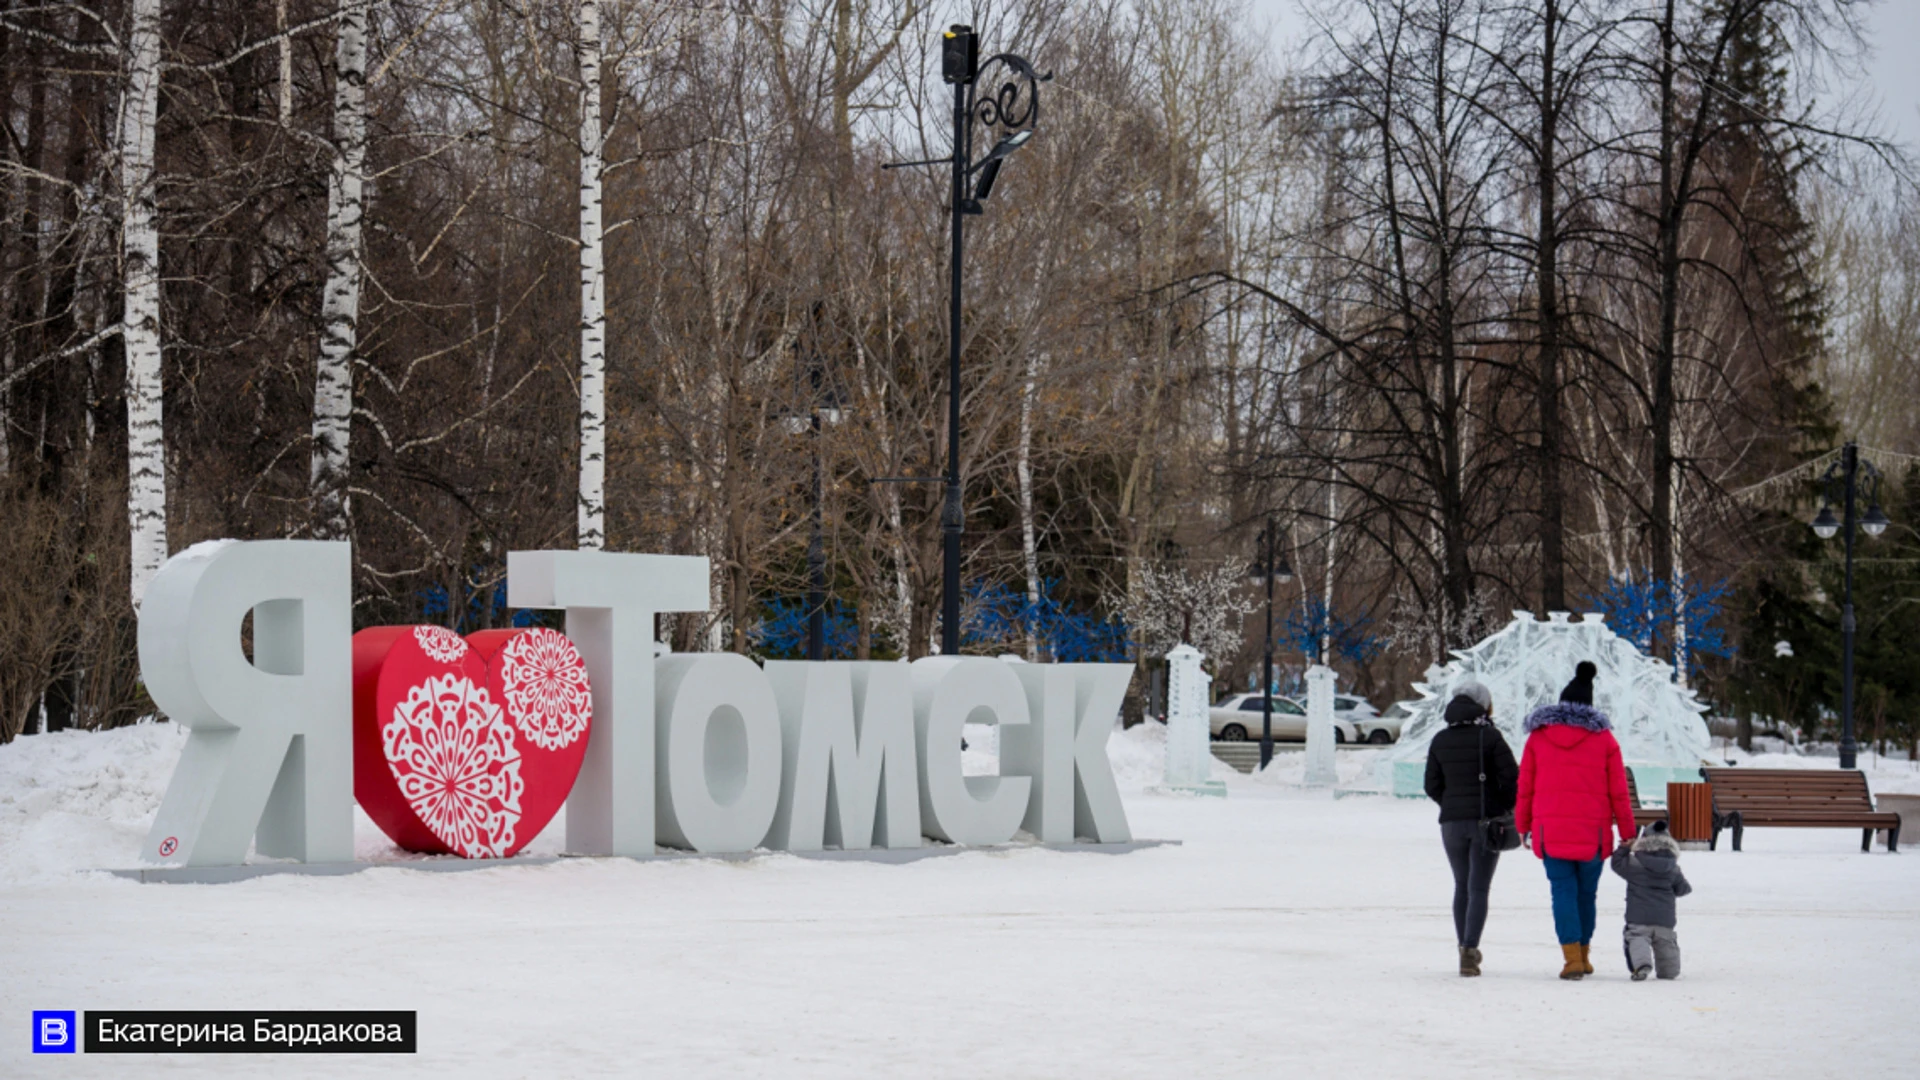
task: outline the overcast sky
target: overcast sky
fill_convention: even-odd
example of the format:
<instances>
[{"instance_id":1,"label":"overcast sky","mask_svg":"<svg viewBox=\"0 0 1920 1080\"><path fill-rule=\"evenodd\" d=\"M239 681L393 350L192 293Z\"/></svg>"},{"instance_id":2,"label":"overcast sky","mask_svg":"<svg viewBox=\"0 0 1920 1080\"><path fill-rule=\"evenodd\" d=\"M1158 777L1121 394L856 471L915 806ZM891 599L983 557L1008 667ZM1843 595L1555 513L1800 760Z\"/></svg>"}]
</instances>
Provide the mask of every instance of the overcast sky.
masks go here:
<instances>
[{"instance_id":1,"label":"overcast sky","mask_svg":"<svg viewBox=\"0 0 1920 1080\"><path fill-rule=\"evenodd\" d=\"M1920 151L1920 0L1883 0L1867 14L1869 37L1875 51L1865 71L1853 75L1860 85L1867 89L1881 119L1882 132L1905 143L1910 152ZM1284 48L1296 42L1305 22L1298 13L1298 0L1248 0L1258 18L1273 21L1276 47ZM1838 86L1834 88L1833 97L1843 96Z\"/></svg>"}]
</instances>

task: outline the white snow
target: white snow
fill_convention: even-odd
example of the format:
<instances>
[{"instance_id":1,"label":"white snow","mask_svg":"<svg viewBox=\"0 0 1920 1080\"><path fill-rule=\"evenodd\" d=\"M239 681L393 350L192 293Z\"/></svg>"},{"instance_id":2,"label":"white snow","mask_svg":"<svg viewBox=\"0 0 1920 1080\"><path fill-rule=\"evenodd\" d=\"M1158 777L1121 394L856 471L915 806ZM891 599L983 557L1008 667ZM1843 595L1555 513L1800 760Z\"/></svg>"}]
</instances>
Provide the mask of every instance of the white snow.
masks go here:
<instances>
[{"instance_id":1,"label":"white snow","mask_svg":"<svg viewBox=\"0 0 1920 1080\"><path fill-rule=\"evenodd\" d=\"M183 740L171 724L26 737L0 750L0 1076L52 1075L28 1050L27 1011L37 1008L411 1008L421 1013L418 1057L143 1057L138 1071L162 1075L712 1076L1193 1076L1858 1077L1911 1075L1919 1053L1920 862L1910 855L1860 854L1853 830L1750 830L1746 852L1686 852L1682 862L1697 892L1680 903L1686 974L1678 983L1629 983L1616 952L1624 890L1610 875L1602 887L1595 977L1560 983L1544 874L1525 851L1508 854L1496 878L1482 979L1458 979L1448 907L1451 885L1428 802L1301 790L1302 754L1285 752L1263 777L1229 777L1226 800L1144 794L1160 778L1165 730L1143 726L1115 736L1112 753L1135 835L1184 842L1119 856L1003 849L887 866L768 855L748 861L584 859L446 875L382 868L347 877L278 876L218 887L141 885L84 870L131 864ZM83 1056L59 1062L61 1075L118 1075L131 1063ZM1341 751L1342 779L1359 775L1381 751ZM363 819L361 857L395 854ZM1885 761L1874 784L1911 778L1905 762ZM535 848L558 849L552 826Z\"/></svg>"}]
</instances>

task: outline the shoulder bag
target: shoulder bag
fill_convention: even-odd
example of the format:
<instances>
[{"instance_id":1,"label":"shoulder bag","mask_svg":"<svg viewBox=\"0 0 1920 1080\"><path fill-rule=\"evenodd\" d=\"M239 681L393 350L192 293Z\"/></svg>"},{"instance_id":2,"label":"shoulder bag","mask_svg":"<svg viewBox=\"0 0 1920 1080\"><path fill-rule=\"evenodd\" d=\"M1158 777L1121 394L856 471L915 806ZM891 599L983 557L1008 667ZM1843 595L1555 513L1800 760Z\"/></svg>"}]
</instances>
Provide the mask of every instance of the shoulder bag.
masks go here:
<instances>
[{"instance_id":1,"label":"shoulder bag","mask_svg":"<svg viewBox=\"0 0 1920 1080\"><path fill-rule=\"evenodd\" d=\"M1479 736L1479 769L1480 807L1479 828L1482 839L1488 849L1497 852L1514 850L1521 846L1522 839L1516 827L1514 814L1511 809L1497 816L1488 817L1486 806L1486 792L1488 781L1485 764L1484 729L1485 721L1481 721Z\"/></svg>"}]
</instances>

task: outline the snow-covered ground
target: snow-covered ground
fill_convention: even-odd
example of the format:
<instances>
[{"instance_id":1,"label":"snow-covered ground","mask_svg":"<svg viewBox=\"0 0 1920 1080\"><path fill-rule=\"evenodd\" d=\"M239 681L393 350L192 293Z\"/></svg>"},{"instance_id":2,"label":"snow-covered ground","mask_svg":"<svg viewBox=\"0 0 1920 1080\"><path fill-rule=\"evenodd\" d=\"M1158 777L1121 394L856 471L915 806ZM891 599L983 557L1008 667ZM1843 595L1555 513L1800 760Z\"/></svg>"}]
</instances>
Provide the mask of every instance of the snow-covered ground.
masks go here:
<instances>
[{"instance_id":1,"label":"snow-covered ground","mask_svg":"<svg viewBox=\"0 0 1920 1080\"><path fill-rule=\"evenodd\" d=\"M319 1076L1115 1076L1912 1076L1920 1056L1920 863L1914 855L1860 854L1854 831L1752 830L1744 854L1689 852L1682 861L1697 891L1680 905L1686 974L1678 983L1629 983L1617 952L1623 889L1611 877L1603 886L1595 978L1561 983L1543 873L1525 851L1508 855L1495 882L1482 979L1457 977L1448 906L1451 885L1427 803L1304 791L1287 780L1292 754L1261 779L1230 774L1228 799L1144 795L1159 766L1152 729L1117 736L1112 751L1136 835L1184 842L1120 856L1028 850L971 853L895 866L766 856L745 862L581 860L444 875L386 868L340 878L281 876L221 886L143 886L85 870L130 864L181 743L173 727L152 724L116 732L28 737L0 751L0 1076L148 1074ZM414 1058L31 1057L26 1014L33 1008L416 1008L421 1052ZM361 857L393 858L383 838L361 821ZM1360 750L1340 756L1343 775L1366 767ZM534 849L558 848L554 829Z\"/></svg>"}]
</instances>

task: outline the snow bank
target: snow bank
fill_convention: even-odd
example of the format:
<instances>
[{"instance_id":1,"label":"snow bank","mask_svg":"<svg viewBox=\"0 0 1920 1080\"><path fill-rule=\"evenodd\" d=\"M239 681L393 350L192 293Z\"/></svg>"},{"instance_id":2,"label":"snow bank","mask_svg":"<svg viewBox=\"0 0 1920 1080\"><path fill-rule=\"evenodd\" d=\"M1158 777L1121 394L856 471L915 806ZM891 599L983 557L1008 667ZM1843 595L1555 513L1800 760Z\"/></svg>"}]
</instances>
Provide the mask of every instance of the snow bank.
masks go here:
<instances>
[{"instance_id":1,"label":"snow bank","mask_svg":"<svg viewBox=\"0 0 1920 1080\"><path fill-rule=\"evenodd\" d=\"M143 722L123 728L98 732L76 730L19 738L0 748L0 886L58 882L82 871L139 866L137 854L153 821L186 740L186 730L172 723ZM355 810L355 858L362 861L403 863L424 858L398 849L357 806ZM564 848L564 808L522 852L529 855L557 855Z\"/></svg>"},{"instance_id":2,"label":"snow bank","mask_svg":"<svg viewBox=\"0 0 1920 1080\"><path fill-rule=\"evenodd\" d=\"M1341 749L1336 752L1335 763L1338 774L1338 787L1349 792L1357 790L1368 791L1379 763L1391 760L1392 747L1378 749ZM1278 787L1303 787L1305 783L1306 755L1303 749L1277 750L1268 768L1251 774L1251 782ZM1382 789L1377 792L1384 795L1391 793Z\"/></svg>"},{"instance_id":3,"label":"snow bank","mask_svg":"<svg viewBox=\"0 0 1920 1080\"><path fill-rule=\"evenodd\" d=\"M1152 720L1147 720L1130 728L1116 727L1107 744L1107 752L1118 788L1129 795L1164 783L1167 739L1166 724ZM1211 758L1210 779L1226 781L1231 785L1244 782L1244 776L1216 758Z\"/></svg>"},{"instance_id":4,"label":"snow bank","mask_svg":"<svg viewBox=\"0 0 1920 1080\"><path fill-rule=\"evenodd\" d=\"M80 868L131 865L150 826L185 742L185 729L172 724L145 722L103 733L77 730L18 738L0 749L0 885L61 877Z\"/></svg>"}]
</instances>

